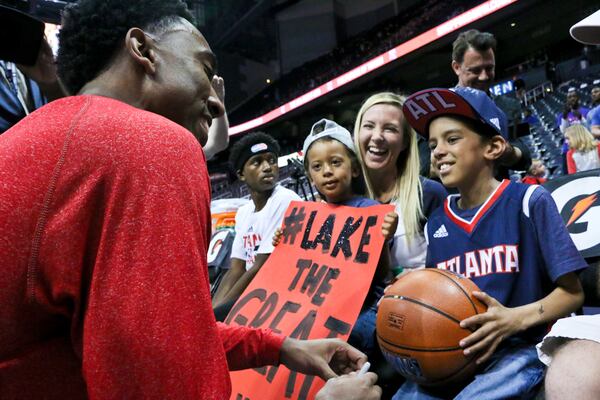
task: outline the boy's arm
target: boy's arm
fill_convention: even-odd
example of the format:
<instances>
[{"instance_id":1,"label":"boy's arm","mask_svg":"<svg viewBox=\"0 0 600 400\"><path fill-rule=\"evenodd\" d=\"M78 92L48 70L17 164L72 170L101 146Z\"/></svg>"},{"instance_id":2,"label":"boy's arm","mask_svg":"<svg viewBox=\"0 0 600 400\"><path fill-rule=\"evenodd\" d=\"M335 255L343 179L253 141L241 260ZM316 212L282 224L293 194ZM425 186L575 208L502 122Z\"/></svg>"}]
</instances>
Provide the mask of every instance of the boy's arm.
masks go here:
<instances>
[{"instance_id":1,"label":"boy's arm","mask_svg":"<svg viewBox=\"0 0 600 400\"><path fill-rule=\"evenodd\" d=\"M557 287L547 296L540 301L516 308L514 308L519 311L521 331L541 324L553 322L558 319L566 316L580 308L582 306L584 299L583 289L580 280L576 273L572 272L559 277L557 281Z\"/></svg>"},{"instance_id":2,"label":"boy's arm","mask_svg":"<svg viewBox=\"0 0 600 400\"><path fill-rule=\"evenodd\" d=\"M542 257L549 277L557 287L545 297L532 303L513 308L504 307L498 301L484 293L473 292L475 296L489 306L487 312L467 319L461 322L461 326L477 330L459 344L465 349L465 353L482 352L478 363L484 362L494 351L502 340L516 333L533 326L556 320L579 308L583 303L583 290L576 272L585 269L587 265L577 250L567 230L550 193L541 187L530 187L531 195L525 214L529 215L534 226L540 249L538 256Z\"/></svg>"},{"instance_id":3,"label":"boy's arm","mask_svg":"<svg viewBox=\"0 0 600 400\"><path fill-rule=\"evenodd\" d=\"M231 264L230 269L227 271L212 300L213 308L218 306L233 298L229 294L230 290L245 272L245 261L237 258L231 258Z\"/></svg>"},{"instance_id":4,"label":"boy's arm","mask_svg":"<svg viewBox=\"0 0 600 400\"><path fill-rule=\"evenodd\" d=\"M488 306L487 312L462 320L460 326L467 329L477 330L459 343L464 350L465 356L475 353L481 354L476 362L480 364L486 361L493 353L499 344L505 339L517 333L538 325L551 322L563 317L576 310L583 304L584 297L582 287L578 277L573 271L560 277L556 282L557 286L550 294L538 301L518 307L512 308L505 307L495 299L483 292L473 292L474 296Z\"/></svg>"},{"instance_id":5,"label":"boy's arm","mask_svg":"<svg viewBox=\"0 0 600 400\"><path fill-rule=\"evenodd\" d=\"M268 258L270 254L256 254L255 261L253 267L248 270L244 272L239 276L237 278L226 294L222 302L224 302L236 299L241 295L252 280L265 262Z\"/></svg>"}]
</instances>

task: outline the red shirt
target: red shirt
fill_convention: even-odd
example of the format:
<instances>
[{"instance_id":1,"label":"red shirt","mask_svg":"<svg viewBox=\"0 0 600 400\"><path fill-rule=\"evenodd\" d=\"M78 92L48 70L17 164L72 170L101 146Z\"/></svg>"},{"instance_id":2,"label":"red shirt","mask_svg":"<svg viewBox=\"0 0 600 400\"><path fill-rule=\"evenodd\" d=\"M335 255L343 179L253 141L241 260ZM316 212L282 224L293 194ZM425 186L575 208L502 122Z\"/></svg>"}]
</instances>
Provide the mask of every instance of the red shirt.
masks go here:
<instances>
[{"instance_id":1,"label":"red shirt","mask_svg":"<svg viewBox=\"0 0 600 400\"><path fill-rule=\"evenodd\" d=\"M141 110L112 99L95 96L77 96L56 101L36 111L0 137L0 399L22 398L71 399L75 398L110 399L132 398L227 399L231 391L227 363L233 370L277 362L283 338L269 332L217 325L212 311L207 274L206 255L211 226L209 206L210 186L202 148L190 132L161 116Z\"/></svg>"},{"instance_id":2,"label":"red shirt","mask_svg":"<svg viewBox=\"0 0 600 400\"><path fill-rule=\"evenodd\" d=\"M539 185L543 184L548 180L545 178L541 177L537 177L529 175L524 176L521 181L526 184L533 185Z\"/></svg>"},{"instance_id":3,"label":"red shirt","mask_svg":"<svg viewBox=\"0 0 600 400\"><path fill-rule=\"evenodd\" d=\"M581 152L573 148L569 149L566 155L566 158L568 174L573 174L579 172L595 169L600 167L600 143L597 143L596 149L594 152L590 151L586 152Z\"/></svg>"}]
</instances>

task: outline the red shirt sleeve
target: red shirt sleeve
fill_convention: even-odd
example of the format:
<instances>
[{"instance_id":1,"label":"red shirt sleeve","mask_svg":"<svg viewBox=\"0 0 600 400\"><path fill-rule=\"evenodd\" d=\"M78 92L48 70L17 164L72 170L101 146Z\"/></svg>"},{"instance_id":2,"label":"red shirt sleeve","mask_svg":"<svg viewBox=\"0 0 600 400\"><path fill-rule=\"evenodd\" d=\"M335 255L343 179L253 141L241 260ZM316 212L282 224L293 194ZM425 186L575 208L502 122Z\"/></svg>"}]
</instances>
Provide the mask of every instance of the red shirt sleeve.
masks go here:
<instances>
[{"instance_id":1,"label":"red shirt sleeve","mask_svg":"<svg viewBox=\"0 0 600 400\"><path fill-rule=\"evenodd\" d=\"M285 337L274 333L267 329L254 329L238 326L232 326L218 322L217 324L227 359L228 365L230 370L238 370L258 367L266 365L275 365L279 364L280 350Z\"/></svg>"}]
</instances>

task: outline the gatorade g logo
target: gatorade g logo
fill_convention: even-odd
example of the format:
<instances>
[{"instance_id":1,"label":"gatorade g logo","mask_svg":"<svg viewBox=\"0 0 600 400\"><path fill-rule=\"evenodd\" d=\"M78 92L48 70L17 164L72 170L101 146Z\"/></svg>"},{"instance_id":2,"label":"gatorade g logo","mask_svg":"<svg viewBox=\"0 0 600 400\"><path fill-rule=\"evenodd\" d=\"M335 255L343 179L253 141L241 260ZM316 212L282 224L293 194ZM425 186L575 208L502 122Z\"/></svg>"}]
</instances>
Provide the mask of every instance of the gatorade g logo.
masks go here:
<instances>
[{"instance_id":1,"label":"gatorade g logo","mask_svg":"<svg viewBox=\"0 0 600 400\"><path fill-rule=\"evenodd\" d=\"M598 198L598 192L593 194L582 199L577 201L571 210L572 213L566 225L568 227L580 219L580 217L584 215L591 207L595 205L596 201Z\"/></svg>"},{"instance_id":2,"label":"gatorade g logo","mask_svg":"<svg viewBox=\"0 0 600 400\"><path fill-rule=\"evenodd\" d=\"M572 180L555 189L552 193L555 202L569 232L578 250L583 253L584 257L596 255L600 252L600 177L596 176L588 176Z\"/></svg>"}]
</instances>

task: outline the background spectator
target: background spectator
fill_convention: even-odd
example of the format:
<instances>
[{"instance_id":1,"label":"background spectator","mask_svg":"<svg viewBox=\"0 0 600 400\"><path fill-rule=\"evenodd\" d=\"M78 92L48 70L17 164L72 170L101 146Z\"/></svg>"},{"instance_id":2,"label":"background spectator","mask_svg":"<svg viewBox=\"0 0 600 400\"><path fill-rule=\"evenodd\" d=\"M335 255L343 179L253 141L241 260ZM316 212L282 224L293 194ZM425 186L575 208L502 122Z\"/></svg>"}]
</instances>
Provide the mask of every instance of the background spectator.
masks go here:
<instances>
[{"instance_id":1,"label":"background spectator","mask_svg":"<svg viewBox=\"0 0 600 400\"><path fill-rule=\"evenodd\" d=\"M489 95L489 89L495 78L495 64L496 40L493 34L472 29L461 33L453 43L452 56L452 67L458 79L457 87L468 87L480 90ZM507 143L506 149L498 166L497 173L499 178L508 178L509 174L508 168L518 170L527 170L531 162L530 154L528 148L520 139L516 138ZM500 112L500 125L508 131L510 125L513 129L520 118L520 106L515 99L509 100L505 97L500 96L493 99Z\"/></svg>"},{"instance_id":2,"label":"background spectator","mask_svg":"<svg viewBox=\"0 0 600 400\"><path fill-rule=\"evenodd\" d=\"M528 171L527 175L522 179L522 182L528 184L542 184L546 182L545 173L546 175L546 169L544 164L542 160L538 159L533 159L532 164Z\"/></svg>"},{"instance_id":3,"label":"background spectator","mask_svg":"<svg viewBox=\"0 0 600 400\"><path fill-rule=\"evenodd\" d=\"M579 124L571 126L566 130L566 134L570 147L566 155L567 165L569 174L593 169L600 168L600 143L598 143L584 125Z\"/></svg>"},{"instance_id":4,"label":"background spectator","mask_svg":"<svg viewBox=\"0 0 600 400\"><path fill-rule=\"evenodd\" d=\"M563 134L569 126L585 123L585 120L589 111L587 107L580 105L579 97L576 88L572 87L568 89L565 105L562 113L557 115L557 125Z\"/></svg>"},{"instance_id":5,"label":"background spectator","mask_svg":"<svg viewBox=\"0 0 600 400\"><path fill-rule=\"evenodd\" d=\"M270 136L261 132L252 132L233 145L230 154L230 163L238 178L247 186L252 201L238 209L235 219L235 235L231 255L231 266L223 278L213 298L212 302L218 320L224 320L230 309L258 272L274 249L272 239L276 229L281 225L290 201L301 201L300 197L294 192L278 184L279 176L278 158L281 154L279 144Z\"/></svg>"},{"instance_id":6,"label":"background spectator","mask_svg":"<svg viewBox=\"0 0 600 400\"><path fill-rule=\"evenodd\" d=\"M592 87L590 94L592 102L592 107L588 113L587 118L587 124L592 134L596 139L600 139L600 86L596 85Z\"/></svg>"},{"instance_id":7,"label":"background spectator","mask_svg":"<svg viewBox=\"0 0 600 400\"><path fill-rule=\"evenodd\" d=\"M44 36L44 23L40 20L14 9L0 5L0 37L4 38L0 52L0 134L5 131L33 111L50 101L65 96L64 91L59 83L54 56L51 48Z\"/></svg>"}]
</instances>

